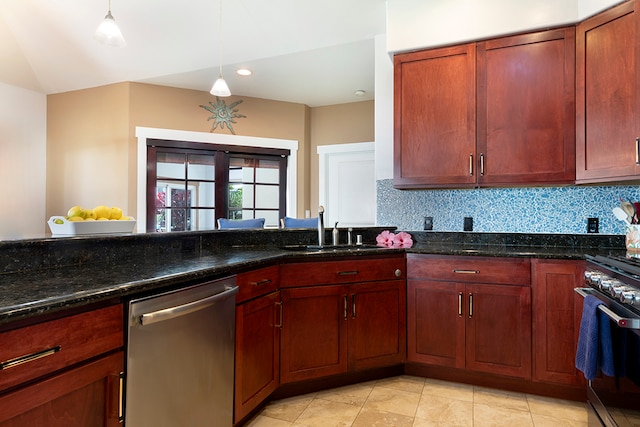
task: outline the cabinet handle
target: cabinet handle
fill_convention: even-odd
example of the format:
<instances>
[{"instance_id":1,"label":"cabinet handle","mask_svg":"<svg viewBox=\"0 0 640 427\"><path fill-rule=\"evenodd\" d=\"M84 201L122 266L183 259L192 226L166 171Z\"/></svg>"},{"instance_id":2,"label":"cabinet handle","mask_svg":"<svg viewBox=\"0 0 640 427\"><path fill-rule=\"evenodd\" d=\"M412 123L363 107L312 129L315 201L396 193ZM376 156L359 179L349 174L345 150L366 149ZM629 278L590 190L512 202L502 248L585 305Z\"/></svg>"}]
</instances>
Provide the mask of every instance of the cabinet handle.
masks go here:
<instances>
[{"instance_id":1,"label":"cabinet handle","mask_svg":"<svg viewBox=\"0 0 640 427\"><path fill-rule=\"evenodd\" d=\"M453 269L453 273L460 274L479 274L479 270L475 270L457 269Z\"/></svg>"},{"instance_id":2,"label":"cabinet handle","mask_svg":"<svg viewBox=\"0 0 640 427\"><path fill-rule=\"evenodd\" d=\"M123 423L124 421L124 372L120 372L119 375L119 388L118 411L118 419L119 423Z\"/></svg>"},{"instance_id":3,"label":"cabinet handle","mask_svg":"<svg viewBox=\"0 0 640 427\"><path fill-rule=\"evenodd\" d=\"M469 293L469 318L472 318L473 314L473 294L471 293Z\"/></svg>"},{"instance_id":4,"label":"cabinet handle","mask_svg":"<svg viewBox=\"0 0 640 427\"><path fill-rule=\"evenodd\" d=\"M640 165L640 137L637 137L635 140L635 148L636 164L639 165Z\"/></svg>"},{"instance_id":5,"label":"cabinet handle","mask_svg":"<svg viewBox=\"0 0 640 427\"><path fill-rule=\"evenodd\" d=\"M359 271L355 270L351 271L340 271L339 270L338 275L355 275L359 274Z\"/></svg>"},{"instance_id":6,"label":"cabinet handle","mask_svg":"<svg viewBox=\"0 0 640 427\"><path fill-rule=\"evenodd\" d=\"M348 304L347 297L345 294L344 299L344 320L347 320L348 314Z\"/></svg>"},{"instance_id":7,"label":"cabinet handle","mask_svg":"<svg viewBox=\"0 0 640 427\"><path fill-rule=\"evenodd\" d=\"M1 362L0 363L0 370L8 369L48 356L52 355L62 349L60 345L44 350L21 356Z\"/></svg>"},{"instance_id":8,"label":"cabinet handle","mask_svg":"<svg viewBox=\"0 0 640 427\"><path fill-rule=\"evenodd\" d=\"M463 293L461 292L459 292L458 299L458 316L461 317L462 317L462 309Z\"/></svg>"},{"instance_id":9,"label":"cabinet handle","mask_svg":"<svg viewBox=\"0 0 640 427\"><path fill-rule=\"evenodd\" d=\"M402 272L400 269L396 269L394 273L395 276L397 277L401 277L402 273Z\"/></svg>"},{"instance_id":10,"label":"cabinet handle","mask_svg":"<svg viewBox=\"0 0 640 427\"><path fill-rule=\"evenodd\" d=\"M482 152L480 155L480 175L483 176L484 176L484 155Z\"/></svg>"},{"instance_id":11,"label":"cabinet handle","mask_svg":"<svg viewBox=\"0 0 640 427\"><path fill-rule=\"evenodd\" d=\"M356 294L352 295L352 318L355 319L356 317Z\"/></svg>"},{"instance_id":12,"label":"cabinet handle","mask_svg":"<svg viewBox=\"0 0 640 427\"><path fill-rule=\"evenodd\" d=\"M277 324L273 326L275 326L277 328L282 328L283 324L283 303L280 301L279 301L274 304L279 307L279 319Z\"/></svg>"},{"instance_id":13,"label":"cabinet handle","mask_svg":"<svg viewBox=\"0 0 640 427\"><path fill-rule=\"evenodd\" d=\"M264 285L272 282L271 281L270 279L266 279L262 280L253 282L249 282L249 285L254 286L259 286Z\"/></svg>"},{"instance_id":14,"label":"cabinet handle","mask_svg":"<svg viewBox=\"0 0 640 427\"><path fill-rule=\"evenodd\" d=\"M472 176L473 176L473 154L470 154L469 157L469 175Z\"/></svg>"}]
</instances>

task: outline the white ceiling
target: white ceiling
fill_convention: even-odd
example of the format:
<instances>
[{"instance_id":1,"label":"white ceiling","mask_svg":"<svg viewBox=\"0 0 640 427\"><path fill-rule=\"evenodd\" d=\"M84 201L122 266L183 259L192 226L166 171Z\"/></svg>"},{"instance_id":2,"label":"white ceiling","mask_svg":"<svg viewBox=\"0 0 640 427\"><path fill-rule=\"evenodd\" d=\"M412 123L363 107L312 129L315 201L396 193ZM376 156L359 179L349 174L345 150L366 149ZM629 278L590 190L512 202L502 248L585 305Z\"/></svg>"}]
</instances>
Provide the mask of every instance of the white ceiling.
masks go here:
<instances>
[{"instance_id":1,"label":"white ceiling","mask_svg":"<svg viewBox=\"0 0 640 427\"><path fill-rule=\"evenodd\" d=\"M219 52L219 0L112 0L111 10L127 42L126 48L109 47L92 40L93 33L108 11L108 0L0 0L0 82L48 94L64 92L126 81L141 82L207 91L217 77L221 54L224 75L234 95L302 103L313 107L374 99L374 37L385 32L385 0L223 0L222 48ZM243 78L234 73L241 66L253 69L253 76ZM365 97L355 97L355 90L366 90Z\"/></svg>"}]
</instances>

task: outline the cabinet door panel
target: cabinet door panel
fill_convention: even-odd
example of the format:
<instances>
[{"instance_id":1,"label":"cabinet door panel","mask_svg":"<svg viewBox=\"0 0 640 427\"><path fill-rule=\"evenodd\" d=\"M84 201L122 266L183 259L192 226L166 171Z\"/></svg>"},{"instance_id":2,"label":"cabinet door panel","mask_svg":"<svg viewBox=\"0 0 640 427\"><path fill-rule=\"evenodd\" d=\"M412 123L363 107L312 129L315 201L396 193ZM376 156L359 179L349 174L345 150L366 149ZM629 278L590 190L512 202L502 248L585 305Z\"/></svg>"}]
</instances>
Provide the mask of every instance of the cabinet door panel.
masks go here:
<instances>
[{"instance_id":1,"label":"cabinet door panel","mask_svg":"<svg viewBox=\"0 0 640 427\"><path fill-rule=\"evenodd\" d=\"M475 44L459 46L395 56L395 74L394 185L400 188L473 184L476 180L471 162L475 153Z\"/></svg>"},{"instance_id":2,"label":"cabinet door panel","mask_svg":"<svg viewBox=\"0 0 640 427\"><path fill-rule=\"evenodd\" d=\"M577 26L576 43L576 147L577 156L576 177L578 182L596 182L617 179L638 179L640 172L637 162L635 138L640 135L636 102L639 94L638 84L640 71L638 54L639 44L633 42L637 39L639 21L638 12L634 10L636 1L629 1L584 21Z\"/></svg>"},{"instance_id":3,"label":"cabinet door panel","mask_svg":"<svg viewBox=\"0 0 640 427\"><path fill-rule=\"evenodd\" d=\"M281 383L313 378L347 372L347 317L346 291L343 286L317 286L282 290L283 319L281 355Z\"/></svg>"},{"instance_id":4,"label":"cabinet door panel","mask_svg":"<svg viewBox=\"0 0 640 427\"><path fill-rule=\"evenodd\" d=\"M410 279L407 284L408 328L407 359L412 362L424 363L463 368L465 364L464 348L465 344L465 324L463 316L466 310L462 296L465 288L464 284Z\"/></svg>"},{"instance_id":5,"label":"cabinet door panel","mask_svg":"<svg viewBox=\"0 0 640 427\"><path fill-rule=\"evenodd\" d=\"M583 286L584 261L538 260L534 260L533 279L533 308L534 380L559 383L580 385L584 383L583 377L575 366L575 356L579 331L579 323L576 318L580 319L581 305L576 306L574 288Z\"/></svg>"},{"instance_id":6,"label":"cabinet door panel","mask_svg":"<svg viewBox=\"0 0 640 427\"><path fill-rule=\"evenodd\" d=\"M466 328L466 366L470 369L531 379L531 291L529 287L501 285L468 285L466 297L468 302Z\"/></svg>"},{"instance_id":7,"label":"cabinet door panel","mask_svg":"<svg viewBox=\"0 0 640 427\"><path fill-rule=\"evenodd\" d=\"M477 131L478 153L481 162L478 180L480 184L544 183L569 183L575 180L575 130L574 126L575 58L575 28L567 28L504 38L478 43L478 127Z\"/></svg>"},{"instance_id":8,"label":"cabinet door panel","mask_svg":"<svg viewBox=\"0 0 640 427\"><path fill-rule=\"evenodd\" d=\"M235 409L234 414L236 423L256 407L276 389L279 383L279 371L280 331L276 323L277 319L276 306L280 299L280 292L274 293L240 305L236 306L236 340Z\"/></svg>"},{"instance_id":9,"label":"cabinet door panel","mask_svg":"<svg viewBox=\"0 0 640 427\"><path fill-rule=\"evenodd\" d=\"M358 370L382 366L387 366L404 362L406 350L406 298L405 283L401 281L389 281L364 284L357 284L349 287L349 291L351 302L348 334L349 338L349 370Z\"/></svg>"}]
</instances>

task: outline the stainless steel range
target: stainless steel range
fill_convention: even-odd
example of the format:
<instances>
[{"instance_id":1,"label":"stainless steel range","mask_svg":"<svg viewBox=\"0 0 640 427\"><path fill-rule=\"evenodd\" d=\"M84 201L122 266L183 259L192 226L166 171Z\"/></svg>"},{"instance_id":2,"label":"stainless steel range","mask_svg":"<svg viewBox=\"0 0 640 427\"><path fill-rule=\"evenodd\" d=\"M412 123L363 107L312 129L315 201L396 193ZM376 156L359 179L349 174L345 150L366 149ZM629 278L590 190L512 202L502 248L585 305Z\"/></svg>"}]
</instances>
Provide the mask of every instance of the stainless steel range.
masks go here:
<instances>
[{"instance_id":1,"label":"stainless steel range","mask_svg":"<svg viewBox=\"0 0 640 427\"><path fill-rule=\"evenodd\" d=\"M621 257L587 256L584 288L576 288L576 292L584 297L591 294L604 303L596 308L605 314L610 320L612 354L615 367L615 376L608 376L599 371L595 378L588 382L589 426L623 427L640 424L640 259L631 256Z\"/></svg>"}]
</instances>

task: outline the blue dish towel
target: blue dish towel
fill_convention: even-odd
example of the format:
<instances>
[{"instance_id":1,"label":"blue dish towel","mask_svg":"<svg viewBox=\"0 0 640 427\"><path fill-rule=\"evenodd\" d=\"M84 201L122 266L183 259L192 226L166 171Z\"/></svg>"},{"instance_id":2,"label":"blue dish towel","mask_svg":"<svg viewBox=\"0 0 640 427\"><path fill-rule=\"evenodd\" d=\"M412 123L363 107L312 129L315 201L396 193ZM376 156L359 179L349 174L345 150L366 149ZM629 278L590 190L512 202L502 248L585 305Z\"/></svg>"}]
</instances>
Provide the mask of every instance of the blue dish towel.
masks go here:
<instances>
[{"instance_id":1,"label":"blue dish towel","mask_svg":"<svg viewBox=\"0 0 640 427\"><path fill-rule=\"evenodd\" d=\"M594 379L599 369L606 375L611 376L615 376L610 320L606 314L598 309L598 305L605 304L593 295L585 296L582 316L579 333L578 346L576 354L576 368L583 372L586 379L590 381Z\"/></svg>"}]
</instances>

